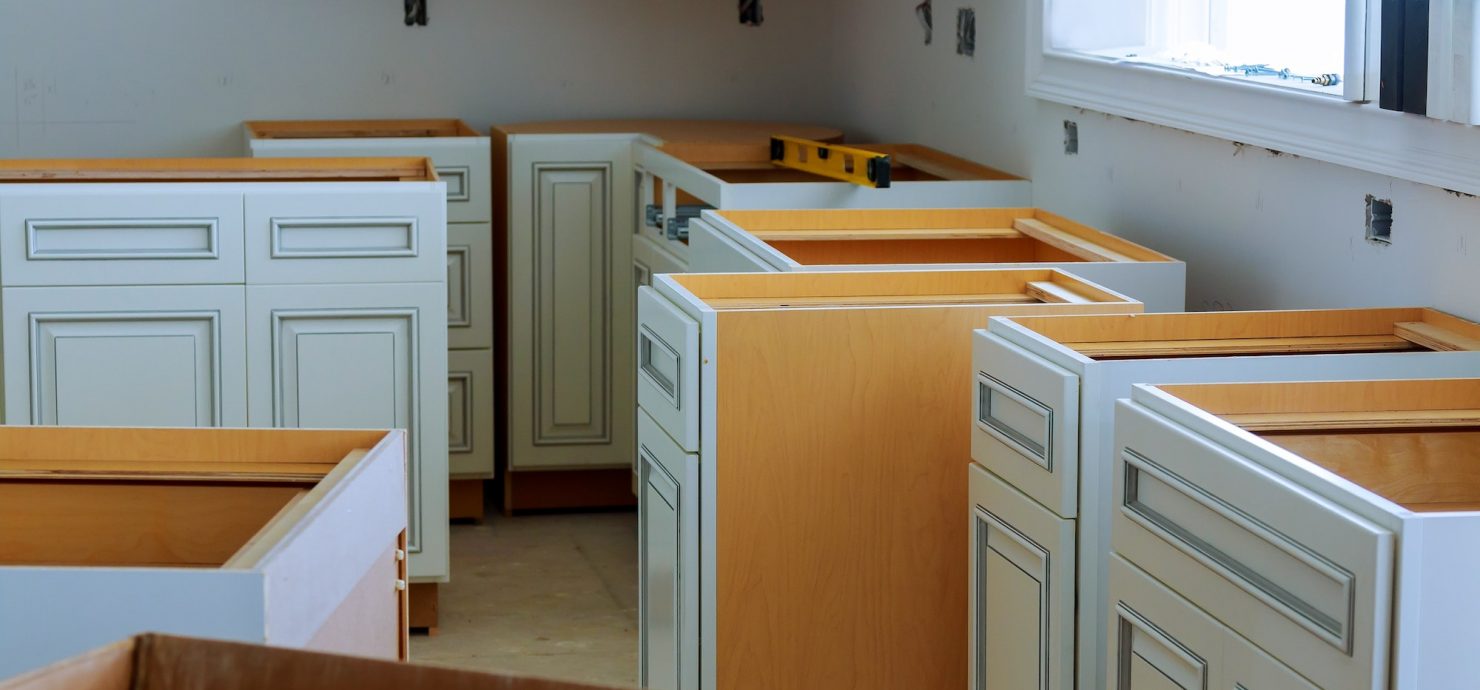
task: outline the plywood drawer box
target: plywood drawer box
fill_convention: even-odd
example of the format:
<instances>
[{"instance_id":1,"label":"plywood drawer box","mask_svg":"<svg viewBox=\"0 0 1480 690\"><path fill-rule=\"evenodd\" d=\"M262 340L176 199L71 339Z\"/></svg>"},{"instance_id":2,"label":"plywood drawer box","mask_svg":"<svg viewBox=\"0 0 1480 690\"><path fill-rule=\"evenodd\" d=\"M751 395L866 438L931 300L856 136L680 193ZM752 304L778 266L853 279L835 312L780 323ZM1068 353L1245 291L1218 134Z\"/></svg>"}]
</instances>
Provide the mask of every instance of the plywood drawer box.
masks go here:
<instances>
[{"instance_id":1,"label":"plywood drawer box","mask_svg":"<svg viewBox=\"0 0 1480 690\"><path fill-rule=\"evenodd\" d=\"M928 209L726 210L706 212L691 224L689 269L698 272L883 270L897 268L1058 267L1144 302L1148 311L1182 311L1185 303L1185 263L1107 233L1036 208L973 208L969 209Z\"/></svg>"},{"instance_id":2,"label":"plywood drawer box","mask_svg":"<svg viewBox=\"0 0 1480 690\"><path fill-rule=\"evenodd\" d=\"M254 157L328 158L417 156L430 158L440 179L446 183L447 221L455 223L485 223L492 220L490 167L491 139L458 119L405 119L401 120L339 120L249 121L242 124L248 153Z\"/></svg>"},{"instance_id":3,"label":"plywood drawer box","mask_svg":"<svg viewBox=\"0 0 1480 690\"><path fill-rule=\"evenodd\" d=\"M31 669L121 637L145 631L159 631L398 659L406 658L405 564L407 444L405 432L214 429L146 429L0 426L0 678Z\"/></svg>"},{"instance_id":4,"label":"plywood drawer box","mask_svg":"<svg viewBox=\"0 0 1480 690\"><path fill-rule=\"evenodd\" d=\"M406 428L410 446L408 542L413 580L445 581L448 576L447 533L448 394L445 188L426 158L202 159L0 160L0 341L3 345L4 422L18 425L366 428Z\"/></svg>"},{"instance_id":5,"label":"plywood drawer box","mask_svg":"<svg viewBox=\"0 0 1480 690\"><path fill-rule=\"evenodd\" d=\"M972 376L976 386L971 432L972 458L1018 495L1072 528L1074 543L1041 542L1058 563L1070 564L1076 584L1057 581L1051 595L1079 602L1077 622L1043 631L1054 639L1077 639L1078 664L1071 657L1046 666L1053 688L1090 688L1104 686L1106 593L1105 576L1114 503L1110 499L1114 456L1114 402L1129 395L1133 384L1244 381L1344 380L1398 375L1414 378L1456 376L1480 371L1480 352L1435 350L1480 350L1480 325L1436 311L1417 308L1368 309L1091 316L998 318L974 335ZM1011 610L973 607L973 628L979 635L1023 628ZM1032 525L1009 525L1033 536L1043 532ZM998 596L996 591L973 592L982 599ZM993 509L973 502L972 511Z\"/></svg>"},{"instance_id":6,"label":"plywood drawer box","mask_svg":"<svg viewBox=\"0 0 1480 690\"><path fill-rule=\"evenodd\" d=\"M1473 643L1480 607L1473 586L1480 526L1480 493L1472 480L1480 443L1480 378L1250 384L1138 385L1117 410L1114 551L1229 628L1322 688L1454 688L1472 685L1480 670Z\"/></svg>"},{"instance_id":7,"label":"plywood drawer box","mask_svg":"<svg viewBox=\"0 0 1480 690\"><path fill-rule=\"evenodd\" d=\"M485 673L232 642L154 634L145 634L100 647L16 678L0 681L0 690L55 690L62 688L101 690L284 690L292 688L336 690L601 690L597 686Z\"/></svg>"},{"instance_id":8,"label":"plywood drawer box","mask_svg":"<svg viewBox=\"0 0 1480 690\"><path fill-rule=\"evenodd\" d=\"M1035 313L1137 313L1141 304L1070 275L1049 269L1023 270L666 275L641 290L638 329L649 338L639 382L639 431L643 680L656 688L960 687L966 683L966 576L951 565L967 558L967 525L956 508L968 500L962 473L969 462L969 382L951 373L969 367L971 332L993 315Z\"/></svg>"}]
</instances>

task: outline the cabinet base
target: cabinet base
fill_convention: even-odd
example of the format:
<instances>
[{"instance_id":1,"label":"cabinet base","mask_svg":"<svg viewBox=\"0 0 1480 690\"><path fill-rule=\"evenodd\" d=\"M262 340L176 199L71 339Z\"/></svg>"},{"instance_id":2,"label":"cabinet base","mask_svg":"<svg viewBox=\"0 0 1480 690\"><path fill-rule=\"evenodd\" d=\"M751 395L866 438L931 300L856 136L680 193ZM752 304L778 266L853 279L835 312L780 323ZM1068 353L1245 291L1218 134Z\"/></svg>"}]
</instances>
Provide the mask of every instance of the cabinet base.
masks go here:
<instances>
[{"instance_id":1,"label":"cabinet base","mask_svg":"<svg viewBox=\"0 0 1480 690\"><path fill-rule=\"evenodd\" d=\"M595 470L508 472L504 474L504 500L503 511L506 516L522 511L561 510L577 510L636 507L637 500L632 490L632 474L629 468Z\"/></svg>"},{"instance_id":2,"label":"cabinet base","mask_svg":"<svg viewBox=\"0 0 1480 690\"><path fill-rule=\"evenodd\" d=\"M454 478L449 483L449 518L453 521L469 520L480 524L484 517L484 479L460 479Z\"/></svg>"},{"instance_id":3,"label":"cabinet base","mask_svg":"<svg viewBox=\"0 0 1480 690\"><path fill-rule=\"evenodd\" d=\"M429 636L438 634L439 611L438 607L439 583L410 583L408 594L408 627L414 630L425 630Z\"/></svg>"}]
</instances>

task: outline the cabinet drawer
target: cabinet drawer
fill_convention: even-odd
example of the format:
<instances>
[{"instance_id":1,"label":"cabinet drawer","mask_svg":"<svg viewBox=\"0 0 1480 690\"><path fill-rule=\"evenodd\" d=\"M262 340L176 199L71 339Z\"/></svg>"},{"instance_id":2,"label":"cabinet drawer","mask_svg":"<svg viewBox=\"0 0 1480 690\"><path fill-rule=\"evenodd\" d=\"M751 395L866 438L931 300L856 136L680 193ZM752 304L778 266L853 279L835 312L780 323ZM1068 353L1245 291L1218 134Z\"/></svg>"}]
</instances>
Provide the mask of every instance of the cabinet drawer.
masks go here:
<instances>
[{"instance_id":1,"label":"cabinet drawer","mask_svg":"<svg viewBox=\"0 0 1480 690\"><path fill-rule=\"evenodd\" d=\"M494 416L493 407L494 371L493 352L488 349L478 350L453 350L448 353L449 474L455 478L489 478L495 474L494 453Z\"/></svg>"},{"instance_id":2,"label":"cabinet drawer","mask_svg":"<svg viewBox=\"0 0 1480 690\"><path fill-rule=\"evenodd\" d=\"M1070 690L1074 687L1075 593L1075 531L1073 521L1060 518L974 463L969 470L972 524L970 593L971 639L971 689L1021 688L1027 690Z\"/></svg>"},{"instance_id":3,"label":"cabinet drawer","mask_svg":"<svg viewBox=\"0 0 1480 690\"><path fill-rule=\"evenodd\" d=\"M209 284L241 283L243 279L242 194L182 191L165 194L148 192L110 192L82 193L69 189L62 193L7 193L0 203L0 277L6 286Z\"/></svg>"},{"instance_id":4,"label":"cabinet drawer","mask_svg":"<svg viewBox=\"0 0 1480 690\"><path fill-rule=\"evenodd\" d=\"M1072 518L1078 514L1079 448L1079 379L1075 374L1005 341L980 331L973 334L973 361L976 379L972 437L972 458L1062 517Z\"/></svg>"},{"instance_id":5,"label":"cabinet drawer","mask_svg":"<svg viewBox=\"0 0 1480 690\"><path fill-rule=\"evenodd\" d=\"M245 200L247 282L257 284L376 282L441 282L445 279L446 241L445 206L429 186L420 190L392 189L314 193L290 191L248 193Z\"/></svg>"},{"instance_id":6,"label":"cabinet drawer","mask_svg":"<svg viewBox=\"0 0 1480 690\"><path fill-rule=\"evenodd\" d=\"M1113 541L1116 551L1201 607L1240 634L1325 687L1360 688L1383 687L1388 655L1394 542L1392 533L1273 473L1248 458L1189 431L1172 420L1122 401L1116 413L1117 452Z\"/></svg>"},{"instance_id":7,"label":"cabinet drawer","mask_svg":"<svg viewBox=\"0 0 1480 690\"><path fill-rule=\"evenodd\" d=\"M455 349L493 348L493 265L491 228L489 223L448 224L447 264L448 336L449 347Z\"/></svg>"},{"instance_id":8,"label":"cabinet drawer","mask_svg":"<svg viewBox=\"0 0 1480 690\"><path fill-rule=\"evenodd\" d=\"M651 288L643 287L638 292L637 374L638 404L686 450L696 453L699 449L699 328L697 322L686 315Z\"/></svg>"}]
</instances>

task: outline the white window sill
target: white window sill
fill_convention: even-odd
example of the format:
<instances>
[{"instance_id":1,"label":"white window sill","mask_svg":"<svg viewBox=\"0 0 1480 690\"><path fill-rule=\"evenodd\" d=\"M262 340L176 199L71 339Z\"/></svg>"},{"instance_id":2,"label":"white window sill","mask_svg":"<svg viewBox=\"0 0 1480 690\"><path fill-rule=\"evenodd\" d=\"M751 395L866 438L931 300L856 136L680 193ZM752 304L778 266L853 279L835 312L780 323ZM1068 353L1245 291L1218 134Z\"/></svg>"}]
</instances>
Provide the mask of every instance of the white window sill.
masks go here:
<instances>
[{"instance_id":1,"label":"white window sill","mask_svg":"<svg viewBox=\"0 0 1480 690\"><path fill-rule=\"evenodd\" d=\"M1142 63L1118 62L1086 56L1029 52L1027 81L1029 96L1257 146L1465 193L1480 194L1480 134L1470 127L1425 117L1381 110L1375 103L1358 104L1320 93L1264 83L1259 79L1224 78Z\"/></svg>"}]
</instances>

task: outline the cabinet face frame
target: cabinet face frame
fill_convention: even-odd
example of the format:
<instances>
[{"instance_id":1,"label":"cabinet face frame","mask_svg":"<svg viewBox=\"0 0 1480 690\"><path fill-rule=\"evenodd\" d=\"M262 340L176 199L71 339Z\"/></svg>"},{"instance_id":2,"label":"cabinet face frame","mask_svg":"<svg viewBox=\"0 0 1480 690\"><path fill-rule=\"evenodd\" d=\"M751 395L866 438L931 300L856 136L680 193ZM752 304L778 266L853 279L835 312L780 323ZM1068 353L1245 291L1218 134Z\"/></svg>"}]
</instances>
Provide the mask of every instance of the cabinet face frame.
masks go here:
<instances>
[{"instance_id":1,"label":"cabinet face frame","mask_svg":"<svg viewBox=\"0 0 1480 690\"><path fill-rule=\"evenodd\" d=\"M1110 537L1113 511L1114 401L1131 394L1133 384L1253 381L1351 380L1401 374L1405 377L1432 378L1461 375L1480 369L1480 352L1390 352L1335 354L1270 354L1255 356L1148 357L1137 359L1090 358L1065 343L1027 327L1040 324L1049 332L1085 333L1084 340L1120 341L1118 318L993 318L986 330L975 332L976 371L985 370L1013 385L1034 368L1066 372L1077 378L1081 393L1074 400L1080 422L1080 468L1070 492L1071 504L1056 503L1062 484L1044 485L1018 479L1042 470L1005 447L989 456L974 448L973 455L1015 486L1056 511L1074 509L1065 517L1078 517L1078 582L1080 602L1107 601L1104 573L1111 550ZM1148 314L1123 322L1154 334L1155 339L1188 338L1201 331L1222 338L1224 331L1281 339L1341 333L1392 332L1394 323L1452 319L1446 315L1417 308L1190 314ZM1079 687L1094 687L1104 682L1106 607L1081 604L1079 618ZM1182 348L1224 346L1222 339L1199 345L1196 339L1181 342ZM983 434L973 431L973 445L994 442Z\"/></svg>"}]
</instances>

